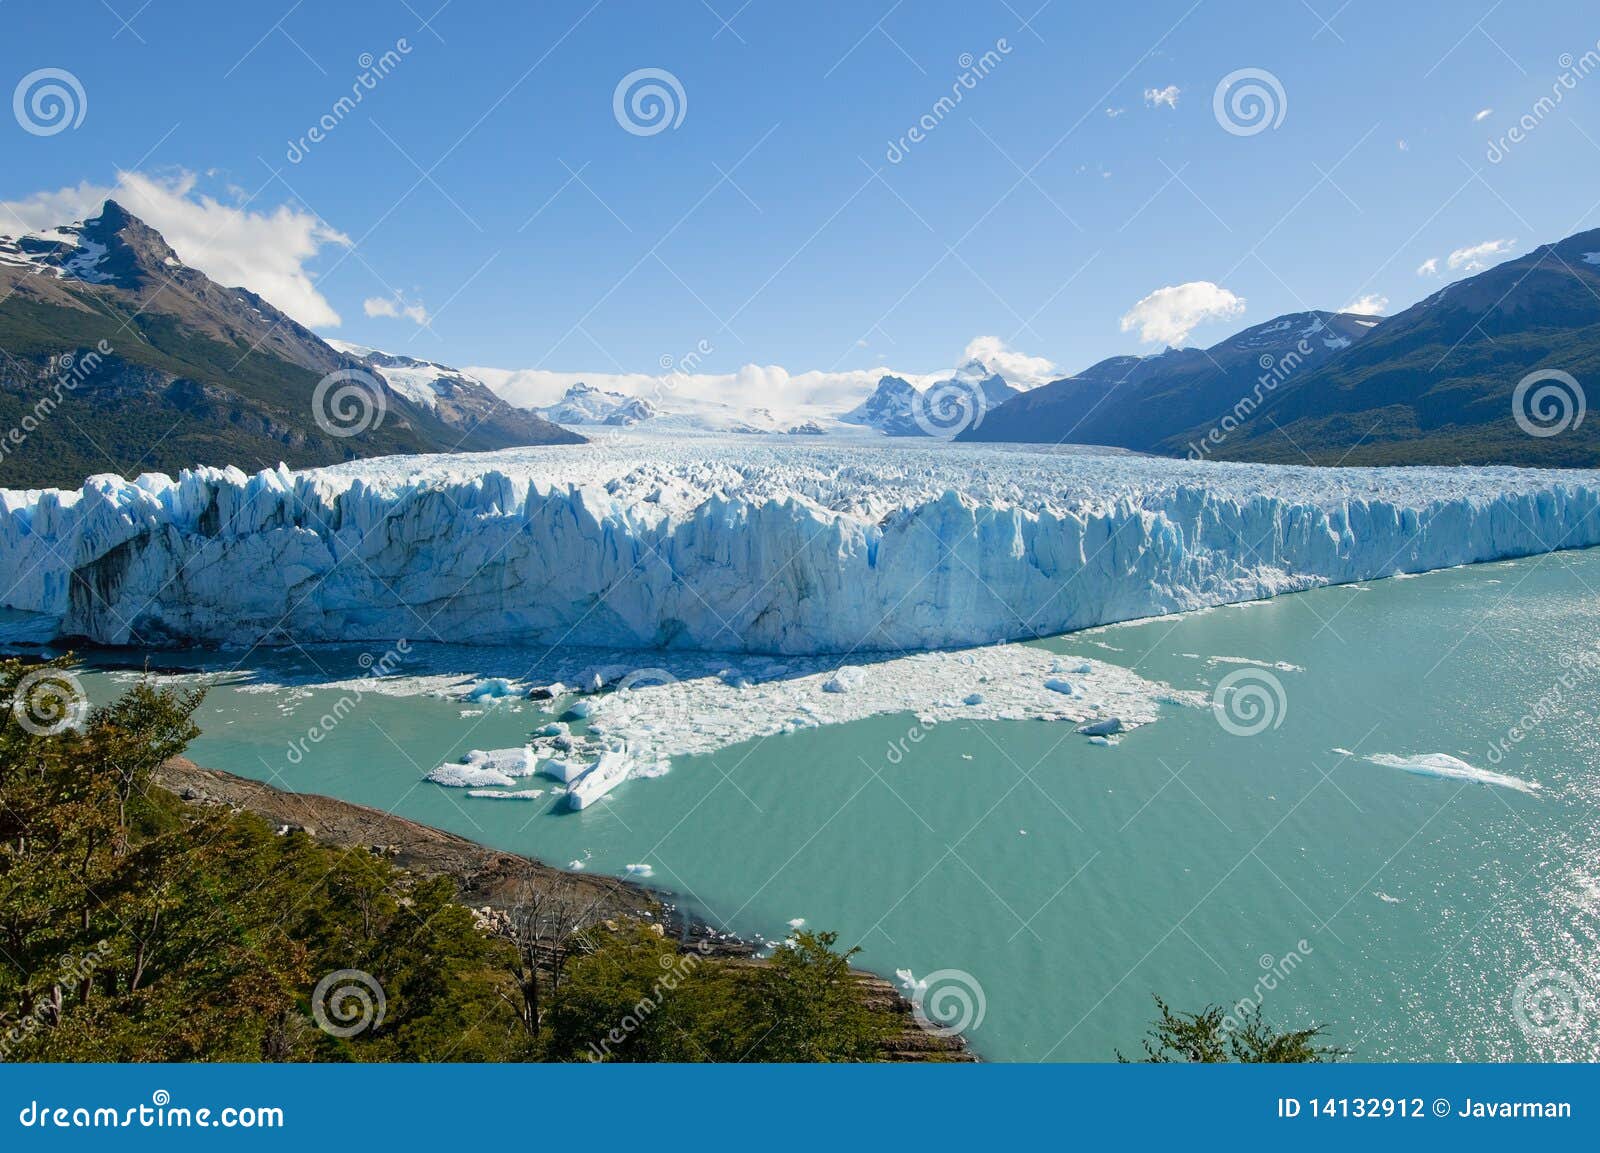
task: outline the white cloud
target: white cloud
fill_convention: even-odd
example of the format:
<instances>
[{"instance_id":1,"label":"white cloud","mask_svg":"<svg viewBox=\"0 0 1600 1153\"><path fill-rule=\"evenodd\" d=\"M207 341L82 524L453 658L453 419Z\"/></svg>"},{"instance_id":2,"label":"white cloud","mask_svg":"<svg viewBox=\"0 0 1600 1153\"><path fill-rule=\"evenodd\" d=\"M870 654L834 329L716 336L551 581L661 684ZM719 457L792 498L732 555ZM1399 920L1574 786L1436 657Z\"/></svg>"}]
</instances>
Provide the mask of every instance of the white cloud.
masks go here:
<instances>
[{"instance_id":1,"label":"white cloud","mask_svg":"<svg viewBox=\"0 0 1600 1153\"><path fill-rule=\"evenodd\" d=\"M1423 262L1417 267L1416 272L1418 276L1427 277L1437 276L1439 271L1439 262L1438 258L1429 258Z\"/></svg>"},{"instance_id":2,"label":"white cloud","mask_svg":"<svg viewBox=\"0 0 1600 1153\"><path fill-rule=\"evenodd\" d=\"M1345 306L1341 311L1362 315L1382 315L1388 310L1389 300L1386 296L1371 292L1360 297Z\"/></svg>"},{"instance_id":3,"label":"white cloud","mask_svg":"<svg viewBox=\"0 0 1600 1153\"><path fill-rule=\"evenodd\" d=\"M1163 105L1176 109L1180 91L1177 85L1169 85L1163 88L1147 88L1144 92L1144 98L1147 104L1154 108Z\"/></svg>"},{"instance_id":4,"label":"white cloud","mask_svg":"<svg viewBox=\"0 0 1600 1153\"><path fill-rule=\"evenodd\" d=\"M1109 106L1105 110L1105 115L1109 118L1114 119L1124 114L1125 108Z\"/></svg>"},{"instance_id":5,"label":"white cloud","mask_svg":"<svg viewBox=\"0 0 1600 1153\"><path fill-rule=\"evenodd\" d=\"M1410 148L1408 141L1403 138L1397 139L1397 149L1402 152L1408 152Z\"/></svg>"},{"instance_id":6,"label":"white cloud","mask_svg":"<svg viewBox=\"0 0 1600 1153\"><path fill-rule=\"evenodd\" d=\"M979 336L970 341L963 352L963 360L979 359L991 369L998 372L1015 386L1028 389L1060 378L1064 375L1049 358L1029 355L1010 348L1001 338L993 336Z\"/></svg>"},{"instance_id":7,"label":"white cloud","mask_svg":"<svg viewBox=\"0 0 1600 1153\"><path fill-rule=\"evenodd\" d=\"M581 382L603 390L644 397L671 411L676 402L722 404L741 411L762 407L787 417L834 415L856 405L873 391L882 376L895 375L920 388L949 378L955 366L924 372L911 372L882 365L871 369L791 372L781 365L746 364L734 372L660 376L648 373L617 373L476 367L466 369L515 406L532 407L555 403L571 385ZM1021 353L995 336L977 336L966 345L961 360L978 359L1024 390L1063 376L1051 359Z\"/></svg>"},{"instance_id":8,"label":"white cloud","mask_svg":"<svg viewBox=\"0 0 1600 1153\"><path fill-rule=\"evenodd\" d=\"M1468 272L1473 272L1485 269L1491 261L1508 253L1515 244L1515 239L1496 239L1457 249L1451 252L1445 261L1449 269Z\"/></svg>"},{"instance_id":9,"label":"white cloud","mask_svg":"<svg viewBox=\"0 0 1600 1153\"><path fill-rule=\"evenodd\" d=\"M123 171L109 188L85 182L51 192L41 192L20 201L0 202L0 230L8 231L20 220L25 231L38 231L96 215L105 199L113 199L162 234L182 261L224 285L247 287L307 326L337 326L340 316L316 288L306 265L326 245L350 246L351 240L310 213L285 204L268 211L253 211L195 193L197 174L181 171L167 178Z\"/></svg>"},{"instance_id":10,"label":"white cloud","mask_svg":"<svg viewBox=\"0 0 1600 1153\"><path fill-rule=\"evenodd\" d=\"M1475 123L1480 122L1488 118L1493 112L1493 108L1484 108L1474 115L1473 120Z\"/></svg>"},{"instance_id":11,"label":"white cloud","mask_svg":"<svg viewBox=\"0 0 1600 1153\"><path fill-rule=\"evenodd\" d=\"M1121 330L1127 332L1137 328L1143 342L1181 345L1198 325L1207 321L1240 316L1245 310L1246 300L1208 280L1160 288L1139 301L1121 320Z\"/></svg>"},{"instance_id":12,"label":"white cloud","mask_svg":"<svg viewBox=\"0 0 1600 1153\"><path fill-rule=\"evenodd\" d=\"M411 320L420 327L426 326L431 316L421 302L406 302L402 294L397 293L394 297L376 297L368 298L363 301L363 309L366 316L395 318L404 317Z\"/></svg>"}]
</instances>

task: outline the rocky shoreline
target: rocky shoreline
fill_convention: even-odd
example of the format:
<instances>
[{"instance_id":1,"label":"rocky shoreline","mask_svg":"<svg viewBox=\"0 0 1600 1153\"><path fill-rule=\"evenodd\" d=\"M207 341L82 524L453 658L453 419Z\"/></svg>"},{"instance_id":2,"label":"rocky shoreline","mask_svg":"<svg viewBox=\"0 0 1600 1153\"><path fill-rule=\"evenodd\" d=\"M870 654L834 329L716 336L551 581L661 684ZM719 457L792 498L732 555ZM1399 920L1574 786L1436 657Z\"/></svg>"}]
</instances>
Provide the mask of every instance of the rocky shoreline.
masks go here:
<instances>
[{"instance_id":1,"label":"rocky shoreline","mask_svg":"<svg viewBox=\"0 0 1600 1153\"><path fill-rule=\"evenodd\" d=\"M325 845L367 850L410 872L426 877L448 875L459 885L459 901L492 919L526 894L528 887L575 887L601 918L637 920L658 927L685 948L762 965L751 944L685 914L666 895L631 881L558 869L527 857L486 847L448 832L369 807L321 795L287 792L271 785L200 766L180 756L161 765L154 781L190 804L221 805L251 812L285 830L300 830ZM946 1037L921 1028L908 1001L887 979L868 973L857 974L870 1004L896 1013L904 1025L883 1047L884 1061L976 1061L960 1036Z\"/></svg>"}]
</instances>

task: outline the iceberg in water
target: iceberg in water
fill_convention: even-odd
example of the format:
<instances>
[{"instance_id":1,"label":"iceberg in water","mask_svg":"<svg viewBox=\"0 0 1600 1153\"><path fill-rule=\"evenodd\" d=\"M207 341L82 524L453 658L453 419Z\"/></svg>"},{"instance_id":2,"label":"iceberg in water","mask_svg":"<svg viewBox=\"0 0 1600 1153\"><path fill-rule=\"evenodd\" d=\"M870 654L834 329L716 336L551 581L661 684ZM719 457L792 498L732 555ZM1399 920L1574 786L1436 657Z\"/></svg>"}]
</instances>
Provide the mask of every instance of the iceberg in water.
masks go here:
<instances>
[{"instance_id":1,"label":"iceberg in water","mask_svg":"<svg viewBox=\"0 0 1600 1153\"><path fill-rule=\"evenodd\" d=\"M1433 753L1408 756L1389 754L1374 754L1366 758L1369 762L1386 767L1397 768L1413 774L1473 782L1493 786L1509 788L1531 794L1540 789L1539 783L1476 767L1449 754Z\"/></svg>"},{"instance_id":2,"label":"iceberg in water","mask_svg":"<svg viewBox=\"0 0 1600 1153\"><path fill-rule=\"evenodd\" d=\"M581 810L607 794L628 778L634 766L632 760L624 750L608 750L568 788L567 803L571 809Z\"/></svg>"},{"instance_id":3,"label":"iceberg in water","mask_svg":"<svg viewBox=\"0 0 1600 1153\"><path fill-rule=\"evenodd\" d=\"M249 476L234 468L90 479L79 491L0 491L0 607L40 614L56 633L106 643L266 644L309 641L525 643L802 654L882 652L989 644L1345 582L1600 543L1600 472L1495 468L1328 469L1186 461L1011 446L754 444L733 439L685 444L656 440L451 456L385 458L297 472L282 467Z\"/></svg>"}]
</instances>

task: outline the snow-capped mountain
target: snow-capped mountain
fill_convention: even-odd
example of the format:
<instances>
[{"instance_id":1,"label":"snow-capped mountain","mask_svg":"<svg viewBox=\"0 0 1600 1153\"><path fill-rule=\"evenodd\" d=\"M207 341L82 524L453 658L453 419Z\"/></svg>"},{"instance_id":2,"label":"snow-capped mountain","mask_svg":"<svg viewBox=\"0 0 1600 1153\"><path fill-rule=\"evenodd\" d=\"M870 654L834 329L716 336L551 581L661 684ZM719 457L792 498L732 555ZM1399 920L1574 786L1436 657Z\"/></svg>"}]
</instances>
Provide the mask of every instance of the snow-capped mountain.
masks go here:
<instances>
[{"instance_id":1,"label":"snow-capped mountain","mask_svg":"<svg viewBox=\"0 0 1600 1153\"><path fill-rule=\"evenodd\" d=\"M930 437L951 436L967 428L976 427L991 410L1023 393L978 359L971 359L959 366L950 377L919 389L902 377L883 376L872 394L863 402L837 418L843 423L870 428L890 437Z\"/></svg>"},{"instance_id":2,"label":"snow-capped mountain","mask_svg":"<svg viewBox=\"0 0 1600 1153\"><path fill-rule=\"evenodd\" d=\"M439 420L446 427L459 432L459 443L451 447L468 449L549 442L550 421L506 404L482 381L459 369L399 354L390 353L339 340L329 340L328 345L373 371L395 392Z\"/></svg>"},{"instance_id":3,"label":"snow-capped mountain","mask_svg":"<svg viewBox=\"0 0 1600 1153\"><path fill-rule=\"evenodd\" d=\"M247 289L223 286L184 262L158 232L109 199L96 216L49 230L0 238L0 398L0 427L35 426L0 459L0 487L78 486L90 474L231 465L247 468L318 465L365 456L579 442L583 438L516 410L468 380L426 396L400 373L391 384L385 369L368 389L369 404L354 406L358 427L338 427L337 414L318 404L319 388L331 375L364 366ZM42 421L33 413L41 395L72 398L68 417Z\"/></svg>"},{"instance_id":4,"label":"snow-capped mountain","mask_svg":"<svg viewBox=\"0 0 1600 1153\"><path fill-rule=\"evenodd\" d=\"M783 432L783 425L770 410L761 407L743 408L677 394L663 386L654 399L601 389L580 381L570 386L557 402L530 410L547 420L568 427L625 429L643 434L689 434L722 433L757 434Z\"/></svg>"}]
</instances>

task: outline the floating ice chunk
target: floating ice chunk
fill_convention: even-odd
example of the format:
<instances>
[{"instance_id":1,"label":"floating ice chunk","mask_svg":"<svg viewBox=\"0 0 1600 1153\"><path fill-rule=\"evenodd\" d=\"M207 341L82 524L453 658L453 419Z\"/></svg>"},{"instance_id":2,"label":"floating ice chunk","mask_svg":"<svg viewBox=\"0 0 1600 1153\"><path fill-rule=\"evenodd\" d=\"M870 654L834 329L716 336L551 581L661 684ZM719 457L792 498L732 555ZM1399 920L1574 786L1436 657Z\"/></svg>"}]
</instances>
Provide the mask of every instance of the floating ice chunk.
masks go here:
<instances>
[{"instance_id":1,"label":"floating ice chunk","mask_svg":"<svg viewBox=\"0 0 1600 1153\"><path fill-rule=\"evenodd\" d=\"M572 703L567 710L568 715L576 719L585 719L589 717L594 709L591 702L587 700L579 700Z\"/></svg>"},{"instance_id":2,"label":"floating ice chunk","mask_svg":"<svg viewBox=\"0 0 1600 1153\"><path fill-rule=\"evenodd\" d=\"M471 702L480 702L507 698L515 695L515 691L507 678L488 678L477 683L465 694L464 699Z\"/></svg>"},{"instance_id":3,"label":"floating ice chunk","mask_svg":"<svg viewBox=\"0 0 1600 1153\"><path fill-rule=\"evenodd\" d=\"M570 731L568 726L564 723L557 721L548 724L537 730L535 735L543 737L555 737L568 735Z\"/></svg>"},{"instance_id":4,"label":"floating ice chunk","mask_svg":"<svg viewBox=\"0 0 1600 1153\"><path fill-rule=\"evenodd\" d=\"M862 669L852 666L844 666L837 670L832 677L823 682L821 688L823 692L832 693L845 693L853 691L865 681L866 675Z\"/></svg>"},{"instance_id":5,"label":"floating ice chunk","mask_svg":"<svg viewBox=\"0 0 1600 1153\"><path fill-rule=\"evenodd\" d=\"M628 875L637 877L648 878L653 876L653 867L646 863L633 863L625 865L625 871Z\"/></svg>"},{"instance_id":6,"label":"floating ice chunk","mask_svg":"<svg viewBox=\"0 0 1600 1153\"><path fill-rule=\"evenodd\" d=\"M1280 661L1272 662L1245 657L1229 656L1213 656L1206 659L1206 664L1212 666L1222 664L1250 666L1273 669L1286 672L1304 672L1303 667L1287 662Z\"/></svg>"},{"instance_id":7,"label":"floating ice chunk","mask_svg":"<svg viewBox=\"0 0 1600 1153\"><path fill-rule=\"evenodd\" d=\"M561 682L554 682L549 685L536 687L528 691L528 698L534 700L551 700L569 694L571 690Z\"/></svg>"},{"instance_id":8,"label":"floating ice chunk","mask_svg":"<svg viewBox=\"0 0 1600 1153\"><path fill-rule=\"evenodd\" d=\"M1373 895L1383 902L1390 904L1404 903L1404 898L1393 896L1381 891L1374 891Z\"/></svg>"},{"instance_id":9,"label":"floating ice chunk","mask_svg":"<svg viewBox=\"0 0 1600 1153\"><path fill-rule=\"evenodd\" d=\"M481 768L494 769L512 777L525 777L535 773L536 759L531 745L511 748L486 750L471 750L463 758L463 763Z\"/></svg>"},{"instance_id":10,"label":"floating ice chunk","mask_svg":"<svg viewBox=\"0 0 1600 1153\"><path fill-rule=\"evenodd\" d=\"M974 692L969 694L964 698L963 703L969 706L975 706L983 704L985 700L984 694L978 692Z\"/></svg>"},{"instance_id":11,"label":"floating ice chunk","mask_svg":"<svg viewBox=\"0 0 1600 1153\"><path fill-rule=\"evenodd\" d=\"M529 801L536 799L544 795L544 789L512 790L511 791L492 789L469 789L466 795L470 797L487 799Z\"/></svg>"},{"instance_id":12,"label":"floating ice chunk","mask_svg":"<svg viewBox=\"0 0 1600 1153\"><path fill-rule=\"evenodd\" d=\"M1541 788L1538 783L1475 767L1449 754L1430 753L1407 756L1388 754L1374 754L1366 758L1369 762L1386 767L1396 768L1419 775L1467 781L1508 788L1532 794Z\"/></svg>"},{"instance_id":13,"label":"floating ice chunk","mask_svg":"<svg viewBox=\"0 0 1600 1153\"><path fill-rule=\"evenodd\" d=\"M1096 720L1081 726L1076 730L1080 733L1092 737L1099 737L1103 738L1123 732L1126 727L1120 718L1114 716Z\"/></svg>"},{"instance_id":14,"label":"floating ice chunk","mask_svg":"<svg viewBox=\"0 0 1600 1153\"><path fill-rule=\"evenodd\" d=\"M536 771L540 774L551 778L567 785L581 776L591 768L587 763L576 760L556 758L543 758L537 761Z\"/></svg>"},{"instance_id":15,"label":"floating ice chunk","mask_svg":"<svg viewBox=\"0 0 1600 1153\"><path fill-rule=\"evenodd\" d=\"M427 774L425 779L438 785L449 787L513 786L516 780L507 773L495 768L458 763L450 763L439 766Z\"/></svg>"},{"instance_id":16,"label":"floating ice chunk","mask_svg":"<svg viewBox=\"0 0 1600 1153\"><path fill-rule=\"evenodd\" d=\"M1114 745L1116 742L1104 735L1097 734L1089 737L1089 743L1093 745L1105 747Z\"/></svg>"},{"instance_id":17,"label":"floating ice chunk","mask_svg":"<svg viewBox=\"0 0 1600 1153\"><path fill-rule=\"evenodd\" d=\"M572 870L582 870L586 868L586 861L575 859L568 862L568 868Z\"/></svg>"},{"instance_id":18,"label":"floating ice chunk","mask_svg":"<svg viewBox=\"0 0 1600 1153\"><path fill-rule=\"evenodd\" d=\"M1045 679L1044 684L1046 689L1068 696L1074 696L1077 690L1072 683L1060 677L1050 677Z\"/></svg>"},{"instance_id":19,"label":"floating ice chunk","mask_svg":"<svg viewBox=\"0 0 1600 1153\"><path fill-rule=\"evenodd\" d=\"M600 756L593 766L569 785L567 803L571 809L580 810L603 797L628 778L634 763L624 750L608 750Z\"/></svg>"}]
</instances>

